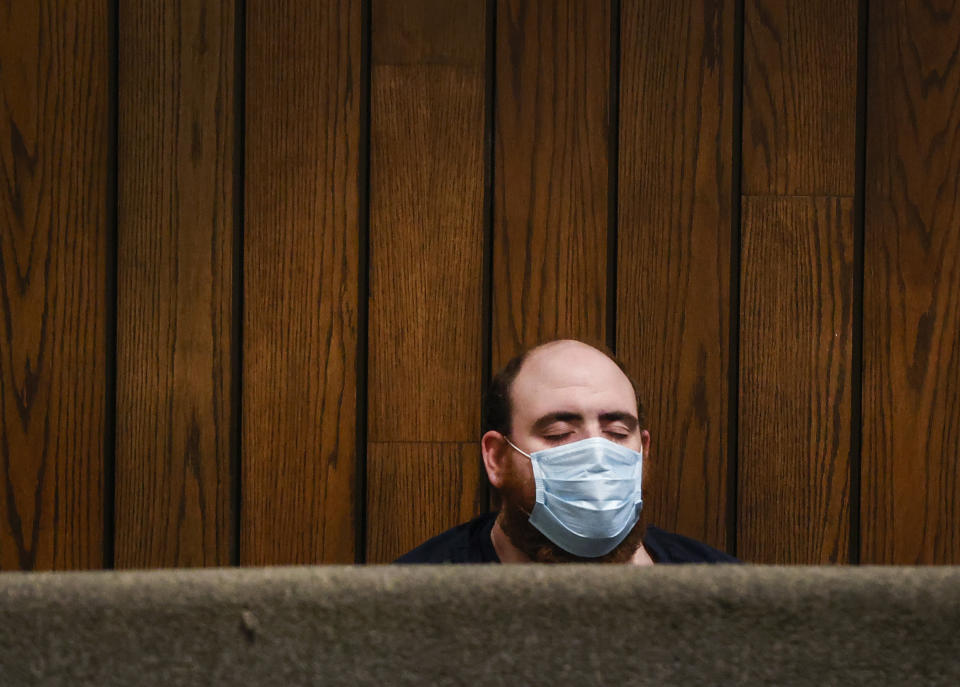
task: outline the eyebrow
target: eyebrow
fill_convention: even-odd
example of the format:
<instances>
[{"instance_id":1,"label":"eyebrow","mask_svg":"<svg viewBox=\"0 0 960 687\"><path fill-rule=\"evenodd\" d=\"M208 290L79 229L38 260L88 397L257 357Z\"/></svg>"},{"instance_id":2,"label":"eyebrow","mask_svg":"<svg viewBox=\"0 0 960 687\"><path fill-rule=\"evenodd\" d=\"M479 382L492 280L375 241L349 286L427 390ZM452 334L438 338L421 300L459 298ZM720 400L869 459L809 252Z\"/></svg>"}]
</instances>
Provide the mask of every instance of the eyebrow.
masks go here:
<instances>
[{"instance_id":1,"label":"eyebrow","mask_svg":"<svg viewBox=\"0 0 960 687\"><path fill-rule=\"evenodd\" d=\"M614 412L604 413L599 416L600 421L605 424L619 421L624 423L629 431L635 430L639 425L639 421L637 417L632 414L625 412L616 411Z\"/></svg>"},{"instance_id":2,"label":"eyebrow","mask_svg":"<svg viewBox=\"0 0 960 687\"><path fill-rule=\"evenodd\" d=\"M544 430L550 425L555 422L567 422L574 423L578 422L582 423L584 418L580 413L562 412L557 412L549 413L541 417L533 424L533 432L540 432Z\"/></svg>"},{"instance_id":3,"label":"eyebrow","mask_svg":"<svg viewBox=\"0 0 960 687\"><path fill-rule=\"evenodd\" d=\"M582 414L573 412L560 411L547 414L541 417L533 424L533 432L541 432L555 422L559 422L582 423L584 419ZM630 413L618 411L614 411L600 414L599 419L602 424L606 424L614 422L623 422L629 431L633 431L638 427L639 423L638 418Z\"/></svg>"}]
</instances>

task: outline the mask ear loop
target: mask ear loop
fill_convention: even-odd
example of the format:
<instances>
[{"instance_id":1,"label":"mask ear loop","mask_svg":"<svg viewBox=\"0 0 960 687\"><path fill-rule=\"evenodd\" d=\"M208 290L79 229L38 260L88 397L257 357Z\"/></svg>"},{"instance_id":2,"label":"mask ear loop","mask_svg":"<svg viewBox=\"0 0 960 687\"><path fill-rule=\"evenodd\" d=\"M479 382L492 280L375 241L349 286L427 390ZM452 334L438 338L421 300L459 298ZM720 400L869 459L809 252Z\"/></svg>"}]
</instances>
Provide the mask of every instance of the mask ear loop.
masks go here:
<instances>
[{"instance_id":1,"label":"mask ear loop","mask_svg":"<svg viewBox=\"0 0 960 687\"><path fill-rule=\"evenodd\" d=\"M532 460L532 456L519 448L505 435L502 435L504 439L508 444L510 446L516 451L528 458Z\"/></svg>"},{"instance_id":2,"label":"mask ear loop","mask_svg":"<svg viewBox=\"0 0 960 687\"><path fill-rule=\"evenodd\" d=\"M534 468L535 477L536 501L542 502L543 496L543 488L542 484L536 475L538 469L531 455L527 453L515 445L506 435L502 435L507 444L516 451L530 460ZM533 514L529 512L521 506L520 509L528 518Z\"/></svg>"},{"instance_id":3,"label":"mask ear loop","mask_svg":"<svg viewBox=\"0 0 960 687\"><path fill-rule=\"evenodd\" d=\"M534 474L536 494L536 502L541 504L545 502L545 490L542 479L541 469L535 459L529 454L517 447L506 435L502 435L509 446L522 455L528 458L531 462Z\"/></svg>"}]
</instances>

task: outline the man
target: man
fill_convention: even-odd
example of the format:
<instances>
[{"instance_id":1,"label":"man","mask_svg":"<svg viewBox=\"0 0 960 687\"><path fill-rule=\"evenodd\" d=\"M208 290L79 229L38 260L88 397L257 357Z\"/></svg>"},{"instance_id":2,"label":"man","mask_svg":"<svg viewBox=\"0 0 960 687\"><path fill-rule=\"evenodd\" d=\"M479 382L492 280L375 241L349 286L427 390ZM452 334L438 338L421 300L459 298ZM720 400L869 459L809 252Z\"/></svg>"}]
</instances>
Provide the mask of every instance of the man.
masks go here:
<instances>
[{"instance_id":1,"label":"man","mask_svg":"<svg viewBox=\"0 0 960 687\"><path fill-rule=\"evenodd\" d=\"M646 526L642 514L642 483L651 441L644 423L635 387L618 363L600 350L578 341L560 340L541 345L511 360L494 379L485 402L485 430L480 445L489 482L501 492L502 508L442 533L401 557L397 563L616 562L647 566L655 563L736 562L735 558L694 540Z\"/></svg>"}]
</instances>

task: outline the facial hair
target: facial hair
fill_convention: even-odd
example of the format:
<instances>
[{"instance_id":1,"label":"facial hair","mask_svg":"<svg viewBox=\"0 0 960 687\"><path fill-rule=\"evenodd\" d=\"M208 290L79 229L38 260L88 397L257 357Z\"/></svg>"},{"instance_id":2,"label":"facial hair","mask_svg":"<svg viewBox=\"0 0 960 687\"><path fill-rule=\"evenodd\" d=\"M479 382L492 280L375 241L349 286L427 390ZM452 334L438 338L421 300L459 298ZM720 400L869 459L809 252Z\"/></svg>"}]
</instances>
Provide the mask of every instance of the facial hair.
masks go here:
<instances>
[{"instance_id":1,"label":"facial hair","mask_svg":"<svg viewBox=\"0 0 960 687\"><path fill-rule=\"evenodd\" d=\"M623 541L608 553L598 557L583 557L575 555L561 548L550 540L528 521L534 504L524 504L523 489L516 475L509 474L501 490L502 504L498 519L501 528L512 544L534 562L551 563L626 563L630 561L641 546L646 524L642 510L640 518Z\"/></svg>"}]
</instances>

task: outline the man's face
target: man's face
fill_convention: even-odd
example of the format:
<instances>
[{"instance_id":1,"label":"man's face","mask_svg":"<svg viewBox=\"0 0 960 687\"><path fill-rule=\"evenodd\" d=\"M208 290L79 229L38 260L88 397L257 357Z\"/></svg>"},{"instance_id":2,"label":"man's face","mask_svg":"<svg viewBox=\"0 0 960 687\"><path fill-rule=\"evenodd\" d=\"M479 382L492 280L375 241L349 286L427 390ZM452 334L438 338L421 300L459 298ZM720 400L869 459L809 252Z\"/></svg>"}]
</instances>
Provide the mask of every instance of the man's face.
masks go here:
<instances>
[{"instance_id":1,"label":"man's face","mask_svg":"<svg viewBox=\"0 0 960 687\"><path fill-rule=\"evenodd\" d=\"M512 424L510 439L517 447L529 453L592 437L602 437L637 451L649 449L649 435L639 428L637 403L632 384L614 362L601 352L580 342L562 341L549 344L533 351L525 361L511 388ZM535 497L535 482L530 459L506 447L508 468L502 492L507 520L505 529L512 541L543 538L524 518L532 511ZM629 537L623 544L635 550L639 542L638 537ZM564 552L554 547L557 557L564 558Z\"/></svg>"}]
</instances>

